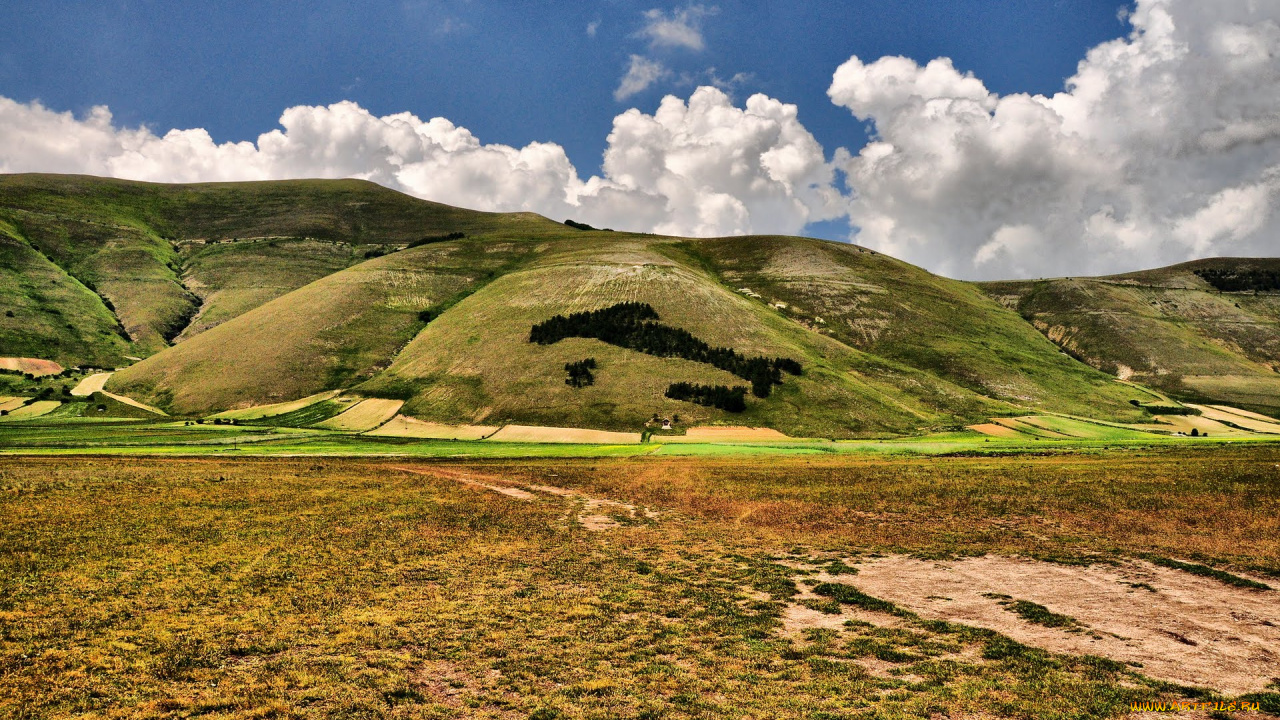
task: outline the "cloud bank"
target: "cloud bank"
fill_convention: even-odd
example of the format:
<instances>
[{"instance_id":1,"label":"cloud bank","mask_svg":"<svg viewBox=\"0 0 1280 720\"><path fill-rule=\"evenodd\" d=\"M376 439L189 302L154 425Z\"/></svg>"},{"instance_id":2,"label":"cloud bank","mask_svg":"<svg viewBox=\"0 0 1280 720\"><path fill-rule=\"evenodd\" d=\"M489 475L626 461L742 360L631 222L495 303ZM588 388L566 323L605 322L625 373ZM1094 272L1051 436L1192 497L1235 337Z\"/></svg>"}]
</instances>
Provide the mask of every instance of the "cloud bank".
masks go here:
<instances>
[{"instance_id":1,"label":"cloud bank","mask_svg":"<svg viewBox=\"0 0 1280 720\"><path fill-rule=\"evenodd\" d=\"M572 218L601 225L679 235L726 235L772 232L798 233L810 220L839 217L841 196L832 186L834 172L817 140L797 121L797 108L758 94L738 109L721 90L706 87L696 90L687 102L668 96L652 116L633 109L615 117L604 159L604 175L582 179L560 145L534 142L522 148L482 143L468 130L440 117L425 121L407 113L378 117L352 102L288 108L280 118L281 128L260 135L255 142L216 144L204 129L172 130L160 136L144 128L116 128L106 107L95 108L83 118L0 97L0 172L67 172L166 182L258 180L306 177L367 179L426 199L483 210L539 212L555 219Z\"/></svg>"},{"instance_id":2,"label":"cloud bank","mask_svg":"<svg viewBox=\"0 0 1280 720\"><path fill-rule=\"evenodd\" d=\"M1213 255L1277 255L1280 250L1280 217L1275 213L1280 184L1280 5L1243 0L1141 0L1130 17L1132 35L1092 48L1062 92L1053 96L991 94L980 79L958 72L946 58L921 65L905 58L887 57L868 64L854 57L837 69L828 93L832 101L873 124L877 136L856 155L838 159L856 193L850 216L859 242L948 275L983 278L1117 272Z\"/></svg>"},{"instance_id":3,"label":"cloud bank","mask_svg":"<svg viewBox=\"0 0 1280 720\"><path fill-rule=\"evenodd\" d=\"M72 172L169 182L325 177L362 177L423 198L489 211L527 210L616 228L695 236L801 232L810 221L848 219L853 240L944 274L976 279L1116 272L1212 255L1277 255L1280 244L1280 6L1248 0L1138 0L1129 36L1091 49L1061 94L997 96L943 57L921 65L907 58L851 59L835 70L829 98L875 128L873 139L854 154L840 147L828 153L799 121L797 107L758 93L738 108L722 90L700 86L686 100L668 95L652 115L630 109L614 118L601 173L584 179L556 143L533 143L521 148L485 143L445 118L422 119L407 113L378 117L352 102L287 108L278 127L249 142L216 144L202 128L166 132L117 127L105 107L79 117L0 97L0 172ZM647 15L650 44L698 49L697 14ZM636 56L627 97L669 70L644 67Z\"/></svg>"}]
</instances>

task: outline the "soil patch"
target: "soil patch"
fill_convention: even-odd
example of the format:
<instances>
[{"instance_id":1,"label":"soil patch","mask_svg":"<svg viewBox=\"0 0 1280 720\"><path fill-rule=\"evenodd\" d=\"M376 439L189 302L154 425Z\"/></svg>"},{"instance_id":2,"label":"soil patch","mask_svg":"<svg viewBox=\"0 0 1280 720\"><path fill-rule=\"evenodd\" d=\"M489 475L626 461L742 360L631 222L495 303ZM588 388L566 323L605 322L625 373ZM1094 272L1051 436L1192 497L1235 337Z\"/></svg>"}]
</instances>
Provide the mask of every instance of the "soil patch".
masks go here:
<instances>
[{"instance_id":1,"label":"soil patch","mask_svg":"<svg viewBox=\"0 0 1280 720\"><path fill-rule=\"evenodd\" d=\"M639 444L642 440L640 433L628 433L572 428L515 425L507 425L493 434L487 439L497 442L562 443L593 444Z\"/></svg>"},{"instance_id":2,"label":"soil patch","mask_svg":"<svg viewBox=\"0 0 1280 720\"><path fill-rule=\"evenodd\" d=\"M79 397L86 397L91 395L95 392L103 391L106 383L113 373L105 372L107 373L95 373L83 379L75 388L71 390L71 395Z\"/></svg>"},{"instance_id":3,"label":"soil patch","mask_svg":"<svg viewBox=\"0 0 1280 720\"><path fill-rule=\"evenodd\" d=\"M998 631L1019 642L1062 653L1098 655L1130 664L1147 676L1191 686L1208 687L1230 695L1261 691L1280 668L1280 593L1231 587L1210 579L1140 561L1082 567L995 556L938 562L895 556L858 564L859 574L839 578L870 595L898 604L927 618L949 620ZM1038 603L1055 613L1071 616L1088 630L1075 632L1030 623L1000 604L1000 596Z\"/></svg>"},{"instance_id":4,"label":"soil patch","mask_svg":"<svg viewBox=\"0 0 1280 720\"><path fill-rule=\"evenodd\" d=\"M64 368L59 364L53 361L34 358L20 358L6 357L0 359L0 370L16 371L37 376L56 375L62 372Z\"/></svg>"}]
</instances>

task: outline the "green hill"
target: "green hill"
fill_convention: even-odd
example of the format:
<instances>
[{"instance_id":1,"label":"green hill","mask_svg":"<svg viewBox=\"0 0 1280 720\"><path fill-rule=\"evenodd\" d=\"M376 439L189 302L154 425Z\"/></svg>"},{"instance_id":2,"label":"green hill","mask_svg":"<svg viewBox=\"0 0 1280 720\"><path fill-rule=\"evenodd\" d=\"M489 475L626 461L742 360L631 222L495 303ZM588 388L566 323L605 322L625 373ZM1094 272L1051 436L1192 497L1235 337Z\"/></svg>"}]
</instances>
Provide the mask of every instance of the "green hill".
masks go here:
<instances>
[{"instance_id":1,"label":"green hill","mask_svg":"<svg viewBox=\"0 0 1280 720\"><path fill-rule=\"evenodd\" d=\"M0 355L7 357L35 357L53 360L65 366L84 365L103 367L117 365L130 350L130 344L115 316L102 299L26 242L16 228L0 219L0 308Z\"/></svg>"},{"instance_id":2,"label":"green hill","mask_svg":"<svg viewBox=\"0 0 1280 720\"><path fill-rule=\"evenodd\" d=\"M1213 260L1115 277L977 284L951 280L855 245L789 237L690 239L579 229L534 215L482 213L426 202L360 180L162 185L72 176L0 175L0 357L42 357L67 365L120 366L144 358L112 376L107 388L184 417L294 400L328 391L405 401L401 412L425 421L639 430L651 416L681 417L680 427L712 423L773 428L794 436L867 437L958 427L991 417L1059 413L1121 422L1151 419L1130 401L1142 392L1115 380L1136 381L1183 399L1229 403L1271 413L1280 409L1280 260ZM751 386L751 382L709 362L644 352L582 336L545 344L530 343L530 328L555 316L605 308L624 302L646 303L682 342L800 363L802 374L782 373L766 398L747 393L742 413L666 397L670 385ZM595 359L591 385L567 385L566 364Z\"/></svg>"},{"instance_id":3,"label":"green hill","mask_svg":"<svg viewBox=\"0 0 1280 720\"><path fill-rule=\"evenodd\" d=\"M882 254L852 245L788 237L762 237L749 239L727 238L688 241L680 246L740 293L754 296L805 327L857 349L916 368L978 394L1018 405L1114 419L1135 419L1127 401L1131 394L1108 377L1071 359L1023 321L969 283L947 279Z\"/></svg>"},{"instance_id":4,"label":"green hill","mask_svg":"<svg viewBox=\"0 0 1280 720\"><path fill-rule=\"evenodd\" d=\"M362 382L388 366L401 348L423 328L422 311L438 310L490 278L529 249L515 243L483 242L469 239L418 247L375 258L332 274L253 309L124 370L112 378L109 388L181 414L201 413L290 400Z\"/></svg>"},{"instance_id":5,"label":"green hill","mask_svg":"<svg viewBox=\"0 0 1280 720\"><path fill-rule=\"evenodd\" d=\"M144 358L184 338L351 264L373 248L395 248L450 232L490 233L516 227L526 232L537 226L558 231L564 227L533 215L482 213L419 200L369 182L353 180L169 185L77 176L26 174L0 176L0 230L11 246L26 245L58 269L31 275L24 288L4 292L17 298L54 297L70 281L84 286L120 322L127 334L127 345L99 341L104 328L101 313L70 312L61 324L68 332L41 332L45 357L59 358L66 364L122 364L130 354ZM15 348L31 344L11 322L0 327ZM35 261L17 259L3 266L7 272ZM59 310L62 303L37 302L32 304ZM33 325L47 326L47 317ZM7 341L0 350L11 352Z\"/></svg>"},{"instance_id":6,"label":"green hill","mask_svg":"<svg viewBox=\"0 0 1280 720\"><path fill-rule=\"evenodd\" d=\"M796 324L759 303L725 288L703 270L680 262L674 241L646 236L594 233L550 244L517 270L492 282L431 323L398 357L387 371L360 388L366 392L407 400L405 412L427 420L558 425L634 430L653 415L682 417L686 424L712 422L767 426L797 436L842 436L908 432L917 428L956 424L968 417L1008 408L920 371L865 354ZM663 395L670 384L681 381L712 385L745 385L746 381L709 365L678 358L655 357L590 339L569 339L545 347L528 342L531 326L555 315L601 308L625 301L651 304L665 324L683 329L713 346L730 347L745 355L794 358L805 366L802 377L788 377L767 399L749 398L747 412L737 414L668 399ZM596 384L579 390L565 384L564 364L590 357L597 361Z\"/></svg>"},{"instance_id":7,"label":"green hill","mask_svg":"<svg viewBox=\"0 0 1280 720\"><path fill-rule=\"evenodd\" d=\"M1121 378L1151 386L1185 400L1229 403L1273 413L1280 409L1280 259L1240 259L1222 258L1191 262L1160 269L1101 278L1075 278L983 284L983 289L1006 306L1016 310L1050 339L1087 364Z\"/></svg>"}]
</instances>

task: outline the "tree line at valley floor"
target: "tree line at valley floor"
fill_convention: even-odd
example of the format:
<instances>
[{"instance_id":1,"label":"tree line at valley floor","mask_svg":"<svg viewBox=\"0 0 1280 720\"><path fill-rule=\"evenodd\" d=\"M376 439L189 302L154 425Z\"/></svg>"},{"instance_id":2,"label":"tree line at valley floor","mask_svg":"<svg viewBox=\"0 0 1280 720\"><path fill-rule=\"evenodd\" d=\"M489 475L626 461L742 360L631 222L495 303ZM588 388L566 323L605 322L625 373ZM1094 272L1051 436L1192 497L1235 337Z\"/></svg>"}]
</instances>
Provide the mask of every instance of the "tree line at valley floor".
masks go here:
<instances>
[{"instance_id":1,"label":"tree line at valley floor","mask_svg":"<svg viewBox=\"0 0 1280 720\"><path fill-rule=\"evenodd\" d=\"M730 348L712 346L682 329L662 324L656 311L647 303L625 302L602 309L555 316L533 326L530 333L530 342L547 345L572 337L597 339L616 346L660 357L676 357L712 365L749 381L753 395L760 398L768 398L774 385L782 385L784 372L798 376L803 372L799 361L788 358L747 357ZM675 383L667 390L667 397L736 412L744 411L746 388ZM596 367L593 358L564 366L569 375L565 383L578 388L594 383L594 376L589 372Z\"/></svg>"}]
</instances>

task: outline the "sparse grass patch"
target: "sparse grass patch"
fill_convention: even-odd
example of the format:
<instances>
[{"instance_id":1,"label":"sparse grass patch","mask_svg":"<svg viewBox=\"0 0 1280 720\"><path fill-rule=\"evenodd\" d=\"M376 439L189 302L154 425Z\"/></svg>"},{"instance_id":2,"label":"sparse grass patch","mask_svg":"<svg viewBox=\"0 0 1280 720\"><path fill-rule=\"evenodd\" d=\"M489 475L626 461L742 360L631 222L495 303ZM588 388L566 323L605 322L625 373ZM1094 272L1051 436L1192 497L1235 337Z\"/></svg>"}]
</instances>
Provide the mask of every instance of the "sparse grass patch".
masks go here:
<instances>
[{"instance_id":1,"label":"sparse grass patch","mask_svg":"<svg viewBox=\"0 0 1280 720\"><path fill-rule=\"evenodd\" d=\"M1017 615L1025 621L1045 627L1061 629L1071 632L1081 632L1087 628L1072 617L1052 612L1044 606L1030 601L1013 599L1009 596L990 593L984 595L995 600L1007 610Z\"/></svg>"},{"instance_id":2,"label":"sparse grass patch","mask_svg":"<svg viewBox=\"0 0 1280 720\"><path fill-rule=\"evenodd\" d=\"M898 614L904 612L893 603L869 596L852 586L838 583L821 583L813 588L813 593L831 598L836 602L861 608L867 610L892 614Z\"/></svg>"},{"instance_id":3,"label":"sparse grass patch","mask_svg":"<svg viewBox=\"0 0 1280 720\"><path fill-rule=\"evenodd\" d=\"M1164 557L1147 554L1146 559L1159 566L1179 570L1203 577L1210 577L1232 586L1261 590L1273 590L1269 585L1213 568L1203 564L1182 562Z\"/></svg>"}]
</instances>

